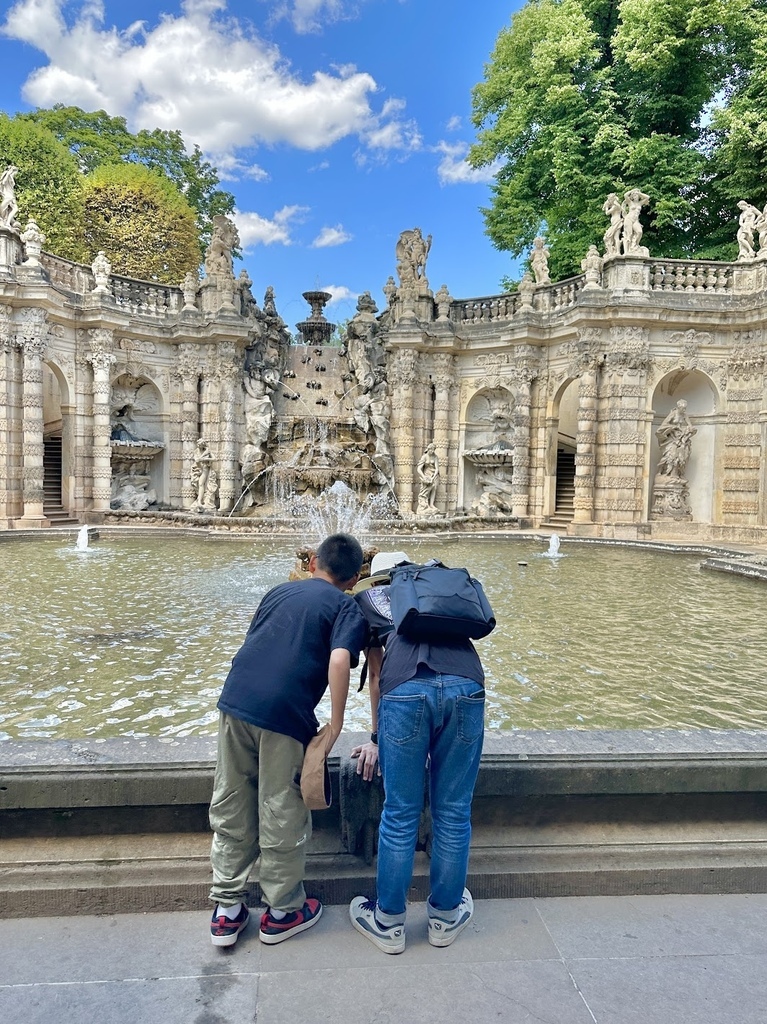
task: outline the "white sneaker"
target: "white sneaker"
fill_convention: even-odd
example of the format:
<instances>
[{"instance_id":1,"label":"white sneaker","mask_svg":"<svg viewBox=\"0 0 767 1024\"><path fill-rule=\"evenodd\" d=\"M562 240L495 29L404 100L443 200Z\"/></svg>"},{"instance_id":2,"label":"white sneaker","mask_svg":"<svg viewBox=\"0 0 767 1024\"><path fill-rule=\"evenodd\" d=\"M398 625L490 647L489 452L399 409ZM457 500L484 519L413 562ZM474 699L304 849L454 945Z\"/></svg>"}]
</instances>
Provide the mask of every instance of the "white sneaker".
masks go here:
<instances>
[{"instance_id":1,"label":"white sneaker","mask_svg":"<svg viewBox=\"0 0 767 1024\"><path fill-rule=\"evenodd\" d=\"M468 888L464 888L463 895L458 907L454 912L438 912L427 900L428 926L428 939L430 944L437 947L444 947L450 945L460 933L469 923L473 915L474 909L473 899ZM456 915L451 920L437 915L441 913L450 913Z\"/></svg>"},{"instance_id":2,"label":"white sneaker","mask_svg":"<svg viewBox=\"0 0 767 1024\"><path fill-rule=\"evenodd\" d=\"M388 954L398 954L403 952L406 944L404 923L386 927L379 924L375 916L376 902L362 897L356 897L351 902L349 909L350 919L353 926L379 949Z\"/></svg>"}]
</instances>

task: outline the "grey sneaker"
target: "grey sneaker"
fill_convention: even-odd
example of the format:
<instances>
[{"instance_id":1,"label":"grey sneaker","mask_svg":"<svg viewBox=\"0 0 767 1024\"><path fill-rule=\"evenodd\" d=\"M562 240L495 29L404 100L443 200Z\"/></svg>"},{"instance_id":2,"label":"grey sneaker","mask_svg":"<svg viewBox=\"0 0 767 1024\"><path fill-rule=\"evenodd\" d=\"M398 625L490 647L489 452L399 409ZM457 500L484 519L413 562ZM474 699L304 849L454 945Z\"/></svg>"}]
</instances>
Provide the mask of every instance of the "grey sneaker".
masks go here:
<instances>
[{"instance_id":1,"label":"grey sneaker","mask_svg":"<svg viewBox=\"0 0 767 1024\"><path fill-rule=\"evenodd\" d=\"M458 935L469 923L473 915L474 909L473 899L468 888L464 888L463 895L458 907L454 912L439 912L427 902L428 924L428 939L430 944L437 947L444 947L450 945ZM447 913L455 915L451 920L437 915L441 913Z\"/></svg>"},{"instance_id":2,"label":"grey sneaker","mask_svg":"<svg viewBox=\"0 0 767 1024\"><path fill-rule=\"evenodd\" d=\"M354 928L370 940L378 949L388 954L398 954L404 951L406 942L404 924L399 924L388 927L380 925L376 920L375 916L376 902L360 897L356 897L351 902L349 909L350 919Z\"/></svg>"}]
</instances>

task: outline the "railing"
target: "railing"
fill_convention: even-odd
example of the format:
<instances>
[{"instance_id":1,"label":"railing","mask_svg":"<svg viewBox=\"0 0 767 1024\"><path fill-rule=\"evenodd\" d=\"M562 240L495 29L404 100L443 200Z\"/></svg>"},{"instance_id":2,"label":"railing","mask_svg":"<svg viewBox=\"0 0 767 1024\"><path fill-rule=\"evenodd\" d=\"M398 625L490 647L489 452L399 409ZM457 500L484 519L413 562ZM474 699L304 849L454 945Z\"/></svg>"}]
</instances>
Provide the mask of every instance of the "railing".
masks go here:
<instances>
[{"instance_id":1,"label":"railing","mask_svg":"<svg viewBox=\"0 0 767 1024\"><path fill-rule=\"evenodd\" d=\"M516 292L502 295L454 301L450 308L450 319L459 324L463 323L472 324L486 324L503 320L510 320L519 307L519 296Z\"/></svg>"},{"instance_id":2,"label":"railing","mask_svg":"<svg viewBox=\"0 0 767 1024\"><path fill-rule=\"evenodd\" d=\"M135 315L154 316L162 317L170 313L178 311L183 303L181 290L179 288L116 275L111 275L110 284L116 304Z\"/></svg>"},{"instance_id":3,"label":"railing","mask_svg":"<svg viewBox=\"0 0 767 1024\"><path fill-rule=\"evenodd\" d=\"M89 267L54 255L46 252L41 252L40 261L52 284L72 293L81 294L86 294L91 292L95 286L95 280Z\"/></svg>"},{"instance_id":4,"label":"railing","mask_svg":"<svg viewBox=\"0 0 767 1024\"><path fill-rule=\"evenodd\" d=\"M650 271L650 284L653 291L723 294L732 292L732 265L710 261L665 260L652 259Z\"/></svg>"}]
</instances>

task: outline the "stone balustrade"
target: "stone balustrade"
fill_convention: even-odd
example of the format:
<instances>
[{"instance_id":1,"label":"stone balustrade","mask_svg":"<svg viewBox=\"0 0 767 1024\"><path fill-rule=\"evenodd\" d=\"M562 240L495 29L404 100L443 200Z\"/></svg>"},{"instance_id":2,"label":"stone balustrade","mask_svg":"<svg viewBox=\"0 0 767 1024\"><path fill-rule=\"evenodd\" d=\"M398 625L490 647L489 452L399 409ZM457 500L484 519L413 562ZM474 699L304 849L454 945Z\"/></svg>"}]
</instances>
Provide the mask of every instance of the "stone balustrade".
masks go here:
<instances>
[{"instance_id":1,"label":"stone balustrade","mask_svg":"<svg viewBox=\"0 0 767 1024\"><path fill-rule=\"evenodd\" d=\"M450 309L450 319L454 322L460 324L473 324L488 323L511 319L519 307L519 297L515 292L501 295L461 300L452 303Z\"/></svg>"},{"instance_id":2,"label":"stone balustrade","mask_svg":"<svg viewBox=\"0 0 767 1024\"><path fill-rule=\"evenodd\" d=\"M43 251L39 260L52 285L75 294L89 294L95 286L95 280L89 267Z\"/></svg>"},{"instance_id":3,"label":"stone balustrade","mask_svg":"<svg viewBox=\"0 0 767 1024\"><path fill-rule=\"evenodd\" d=\"M112 274L110 281L116 304L134 315L160 317L179 311L183 305L183 296L180 288L140 280Z\"/></svg>"},{"instance_id":4,"label":"stone balustrade","mask_svg":"<svg viewBox=\"0 0 767 1024\"><path fill-rule=\"evenodd\" d=\"M733 282L732 268L731 264L708 261L697 261L653 259L650 263L650 286L653 291L700 293L715 294L727 294L732 292Z\"/></svg>"}]
</instances>

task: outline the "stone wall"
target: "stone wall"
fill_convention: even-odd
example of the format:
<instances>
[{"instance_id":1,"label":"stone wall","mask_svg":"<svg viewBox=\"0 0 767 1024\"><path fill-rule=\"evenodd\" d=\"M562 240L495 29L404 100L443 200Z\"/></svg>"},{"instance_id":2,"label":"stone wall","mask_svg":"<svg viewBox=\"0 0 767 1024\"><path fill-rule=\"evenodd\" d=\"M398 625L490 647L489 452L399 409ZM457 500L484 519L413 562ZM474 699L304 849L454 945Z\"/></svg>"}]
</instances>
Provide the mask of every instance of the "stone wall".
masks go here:
<instances>
[{"instance_id":1,"label":"stone wall","mask_svg":"<svg viewBox=\"0 0 767 1024\"><path fill-rule=\"evenodd\" d=\"M116 492L147 497L154 507L260 516L268 478L300 479L311 494L339 478L360 492L393 489L403 519L480 528L550 526L583 536L762 540L767 534L767 500L763 453L767 420L763 319L767 310L767 260L724 263L590 253L583 276L536 286L528 276L513 294L454 300L443 286L434 296L424 275L427 250L409 270L398 245L399 288L388 280L382 314L368 293L362 295L342 348L292 344L269 289L259 308L246 277L218 265L176 288L114 276L102 265L86 268L43 253L31 263L17 232L2 227L4 262L0 267L0 524L12 528L48 525L43 479L46 439L61 437L63 508L74 519L95 521L115 506ZM687 428L684 452L671 462L666 439L676 420ZM208 490L199 484L201 466L214 470ZM570 472L570 505L561 506L564 478Z\"/></svg>"}]
</instances>

